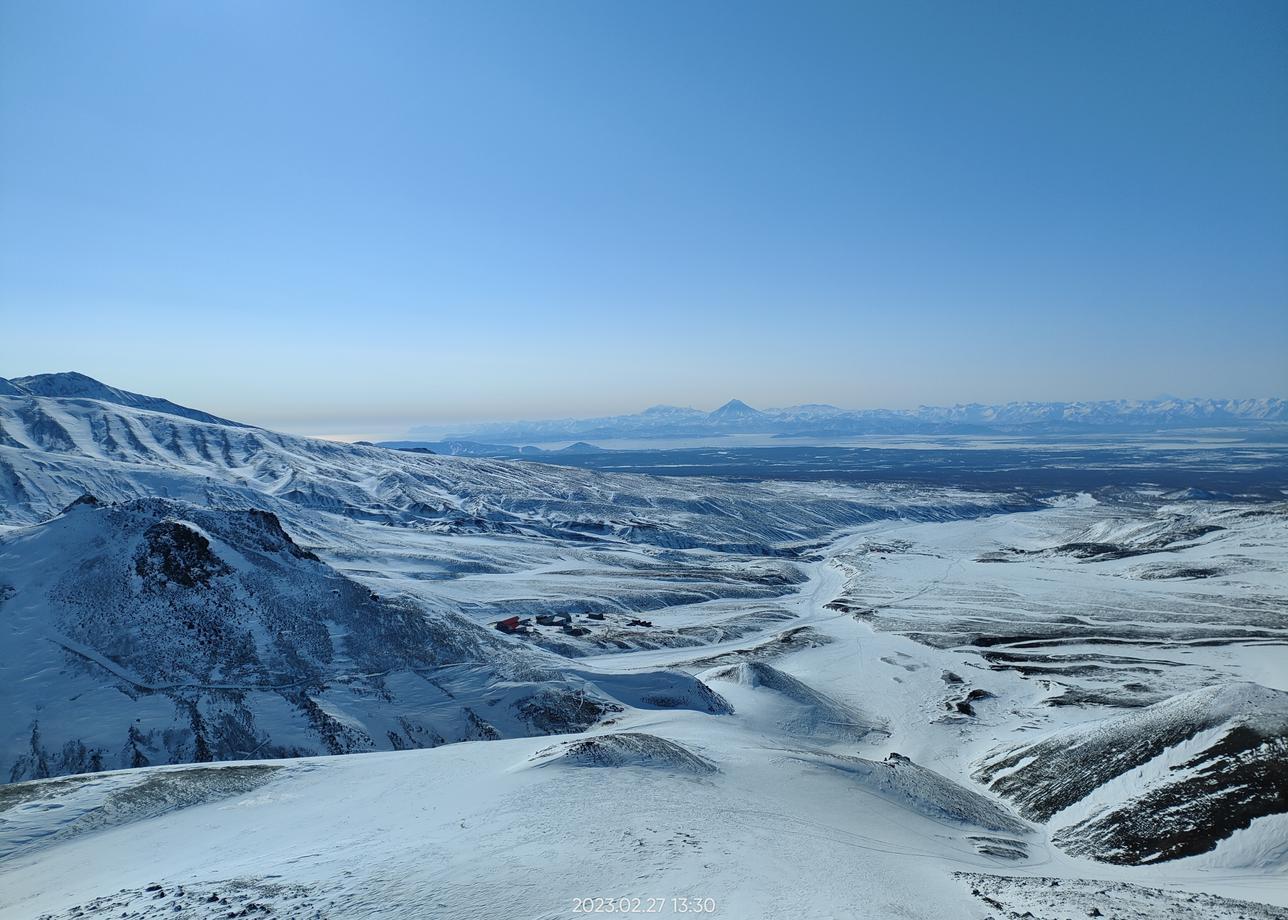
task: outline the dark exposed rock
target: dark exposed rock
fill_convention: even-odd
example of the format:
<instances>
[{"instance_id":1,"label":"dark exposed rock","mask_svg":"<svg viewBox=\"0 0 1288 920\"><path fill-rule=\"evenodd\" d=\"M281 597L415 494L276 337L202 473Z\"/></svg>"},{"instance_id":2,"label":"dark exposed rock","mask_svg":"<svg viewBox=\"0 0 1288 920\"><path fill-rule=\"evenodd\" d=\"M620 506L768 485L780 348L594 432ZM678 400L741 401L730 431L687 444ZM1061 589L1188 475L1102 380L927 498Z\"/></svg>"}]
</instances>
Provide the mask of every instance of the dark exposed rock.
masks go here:
<instances>
[{"instance_id":1,"label":"dark exposed rock","mask_svg":"<svg viewBox=\"0 0 1288 920\"><path fill-rule=\"evenodd\" d=\"M1288 737L1240 724L1229 731L1219 742L1174 770L1182 777L1120 807L1110 809L1057 832L1053 840L1067 852L1125 865L1149 864L1200 854L1213 848L1217 842L1265 815L1288 812Z\"/></svg>"},{"instance_id":2,"label":"dark exposed rock","mask_svg":"<svg viewBox=\"0 0 1288 920\"><path fill-rule=\"evenodd\" d=\"M625 711L621 706L598 699L584 692L568 690L556 687L547 687L539 690L531 696L514 705L520 718L540 734L556 734L583 731L601 720L609 714Z\"/></svg>"},{"instance_id":3,"label":"dark exposed rock","mask_svg":"<svg viewBox=\"0 0 1288 920\"><path fill-rule=\"evenodd\" d=\"M136 560L135 567L137 574L149 585L162 586L169 582L188 588L207 584L215 577L228 574L233 570L215 555L207 538L187 523L176 521L160 521L147 529L143 548Z\"/></svg>"},{"instance_id":4,"label":"dark exposed rock","mask_svg":"<svg viewBox=\"0 0 1288 920\"><path fill-rule=\"evenodd\" d=\"M1027 818L1044 821L1118 777L1142 766L1204 732L1220 728L1219 738L1170 768L1142 792L1105 805L1091 817L1058 831L1053 840L1068 852L1109 862L1132 865L1165 861L1206 852L1257 817L1288 812L1288 694L1245 682L1201 689L1121 716L1068 729L1041 741L990 755L973 775L1016 804Z\"/></svg>"},{"instance_id":5,"label":"dark exposed rock","mask_svg":"<svg viewBox=\"0 0 1288 920\"><path fill-rule=\"evenodd\" d=\"M649 734L636 732L623 732L595 736L569 742L539 751L531 759L542 766L558 764L585 767L643 767L699 775L707 775L717 772L717 767L711 761L694 753L678 743Z\"/></svg>"}]
</instances>

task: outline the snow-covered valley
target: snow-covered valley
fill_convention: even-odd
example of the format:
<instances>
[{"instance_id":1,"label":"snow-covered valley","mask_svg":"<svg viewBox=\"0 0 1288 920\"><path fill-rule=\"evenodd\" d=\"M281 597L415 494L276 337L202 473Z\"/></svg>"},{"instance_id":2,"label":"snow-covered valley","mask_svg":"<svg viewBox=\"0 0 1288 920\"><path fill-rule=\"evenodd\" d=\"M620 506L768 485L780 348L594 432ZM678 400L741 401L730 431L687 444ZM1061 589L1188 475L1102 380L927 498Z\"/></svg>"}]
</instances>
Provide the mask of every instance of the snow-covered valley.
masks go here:
<instances>
[{"instance_id":1,"label":"snow-covered valley","mask_svg":"<svg viewBox=\"0 0 1288 920\"><path fill-rule=\"evenodd\" d=\"M1288 907L1288 506L1118 488L1093 495L648 477L334 444L268 432L67 378L0 394L0 774L0 917L564 917L607 910L733 917L1284 917Z\"/></svg>"}]
</instances>

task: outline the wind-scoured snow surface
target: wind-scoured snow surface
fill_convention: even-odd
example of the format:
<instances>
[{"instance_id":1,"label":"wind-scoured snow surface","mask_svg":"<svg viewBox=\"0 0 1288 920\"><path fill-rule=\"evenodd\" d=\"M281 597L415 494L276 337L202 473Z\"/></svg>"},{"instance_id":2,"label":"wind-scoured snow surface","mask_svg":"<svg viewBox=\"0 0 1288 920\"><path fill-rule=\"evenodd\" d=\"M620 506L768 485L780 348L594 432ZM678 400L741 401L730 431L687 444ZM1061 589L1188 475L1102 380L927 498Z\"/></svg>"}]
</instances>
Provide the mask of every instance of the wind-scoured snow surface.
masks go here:
<instances>
[{"instance_id":1,"label":"wind-scoured snow surface","mask_svg":"<svg viewBox=\"0 0 1288 920\"><path fill-rule=\"evenodd\" d=\"M717 917L792 917L1282 917L1288 904L1288 807L1285 774L1288 512L1283 505L1217 502L1128 490L1055 500L944 489L663 479L341 445L275 434L70 375L43 375L0 385L0 757L0 917L563 917L594 909L595 897L669 916L694 911L672 898L710 899ZM761 413L742 404L724 407L721 424L739 425Z\"/></svg>"}]
</instances>

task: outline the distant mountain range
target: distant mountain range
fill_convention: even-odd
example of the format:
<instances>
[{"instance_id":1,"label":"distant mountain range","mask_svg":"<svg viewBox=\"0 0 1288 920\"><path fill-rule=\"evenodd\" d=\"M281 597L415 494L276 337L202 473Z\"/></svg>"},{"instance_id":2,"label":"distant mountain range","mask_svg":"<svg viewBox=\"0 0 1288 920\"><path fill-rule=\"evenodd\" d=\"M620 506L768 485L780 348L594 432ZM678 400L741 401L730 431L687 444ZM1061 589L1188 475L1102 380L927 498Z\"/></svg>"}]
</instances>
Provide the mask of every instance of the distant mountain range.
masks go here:
<instances>
[{"instance_id":1,"label":"distant mountain range","mask_svg":"<svg viewBox=\"0 0 1288 920\"><path fill-rule=\"evenodd\" d=\"M833 438L873 435L1133 433L1201 428L1257 428L1288 424L1288 400L1281 398L1241 399L1194 399L1166 397L1157 399L1084 402L1014 402L998 405L971 404L903 410L848 410L826 404L808 404L761 410L735 398L712 411L658 404L638 413L609 417L484 423L472 426L418 426L410 430L408 439L381 442L380 446L471 456L509 457L546 452L538 448L509 445L574 441L562 451L579 454L599 449L591 442L618 439L714 438L729 435L763 435L778 438ZM0 379L0 396L25 396L106 402L212 424L254 428L164 399L117 389L80 373L68 372Z\"/></svg>"},{"instance_id":2,"label":"distant mountain range","mask_svg":"<svg viewBox=\"0 0 1288 920\"><path fill-rule=\"evenodd\" d=\"M1085 402L1015 402L999 405L966 404L949 407L922 407L910 410L847 410L823 403L759 410L736 398L710 412L684 407L657 405L635 414L596 418L501 422L462 427L422 426L411 429L410 438L449 444L503 444L650 438L696 438L738 434L758 434L784 438L805 437L843 437L872 434L1016 434L1137 432L1205 427L1257 427L1275 423L1288 423L1288 400L1280 398L1246 399L1189 399L1169 397L1151 400L1124 400ZM387 442L392 446L408 446L420 441Z\"/></svg>"}]
</instances>

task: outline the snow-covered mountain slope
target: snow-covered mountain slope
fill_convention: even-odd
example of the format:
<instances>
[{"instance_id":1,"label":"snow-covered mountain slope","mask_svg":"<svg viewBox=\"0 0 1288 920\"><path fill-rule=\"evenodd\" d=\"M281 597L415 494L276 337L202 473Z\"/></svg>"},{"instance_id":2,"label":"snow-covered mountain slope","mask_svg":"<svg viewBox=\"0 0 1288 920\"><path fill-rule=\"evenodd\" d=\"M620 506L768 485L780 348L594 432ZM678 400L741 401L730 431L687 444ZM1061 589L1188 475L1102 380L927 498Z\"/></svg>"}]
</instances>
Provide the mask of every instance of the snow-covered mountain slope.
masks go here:
<instances>
[{"instance_id":1,"label":"snow-covered mountain slope","mask_svg":"<svg viewBox=\"0 0 1288 920\"><path fill-rule=\"evenodd\" d=\"M96 400L0 396L0 512L5 523L28 523L47 519L85 492L107 501L159 495L224 507L257 504L288 518L298 508L380 523L407 524L455 533L521 533L584 541L608 539L665 547L773 552L772 545L815 540L847 526L881 518L914 517L932 520L1038 506L1031 499L896 488L864 490L660 479L640 476L607 476L571 469L412 453L362 445L347 445L183 418Z\"/></svg>"},{"instance_id":2,"label":"snow-covered mountain slope","mask_svg":"<svg viewBox=\"0 0 1288 920\"><path fill-rule=\"evenodd\" d=\"M1125 432L1220 426L1241 427L1288 423L1288 400L1280 398L1244 399L1169 399L1078 402L1015 402L999 405L974 404L904 410L844 410L824 403L758 410L735 398L711 412L660 405L636 414L595 418L489 423L473 426L417 426L409 435L426 440L471 440L497 444L638 438L694 438L734 433L777 435L787 437L880 434L1018 433Z\"/></svg>"},{"instance_id":3,"label":"snow-covered mountain slope","mask_svg":"<svg viewBox=\"0 0 1288 920\"><path fill-rule=\"evenodd\" d=\"M163 398L147 396L114 388L77 372L63 372L22 377L9 380L0 379L0 395L26 395L67 399L87 399L112 403L127 407L138 408L198 421L229 425L239 424L202 411L178 405Z\"/></svg>"},{"instance_id":4,"label":"snow-covered mountain slope","mask_svg":"<svg viewBox=\"0 0 1288 920\"><path fill-rule=\"evenodd\" d=\"M1042 901L1108 913L1129 904L1137 917L1274 918L1283 912L1248 900L1288 904L1288 892L1275 882L1288 829L1261 817L1207 853L1144 867L1096 862L1064 852L1045 823L1025 823L968 773L987 751L1031 732L1043 688L1015 670L988 671L975 650L924 646L825 605L846 585L851 567L832 563L884 545L882 528L904 533L931 525L877 523L800 562L808 577L781 603L791 619L763 624L761 638L777 647L772 668L786 679L727 681L717 668L689 665L734 705L720 709L625 707L585 734L446 745L431 750L257 763L268 771L195 778L194 770L248 770L248 766L157 767L0 787L0 882L0 916L184 916L211 918L265 906L286 917L559 916L584 897L663 898L710 897L721 915L745 917L816 916L997 917L995 904L1019 904L1045 917L1023 878L1042 877ZM685 668L695 650L662 646L577 659L579 672L619 700L640 700L649 676ZM882 731L837 735L825 723L838 707L880 723ZM746 638L709 645L706 655L756 662L762 639ZM986 688L974 716L944 716L943 700ZM1062 884L1076 894L1063 903L1048 893ZM1065 706L1046 712L1068 721L1081 713ZM784 642L808 629L822 641ZM799 718L813 701L824 718ZM706 613L701 604L684 614L699 621ZM1094 723L1103 711L1088 711L1080 721ZM497 885L497 871L520 882Z\"/></svg>"},{"instance_id":5,"label":"snow-covered mountain slope","mask_svg":"<svg viewBox=\"0 0 1288 920\"><path fill-rule=\"evenodd\" d=\"M714 713L728 707L687 674L640 674L628 684L606 677L607 692L589 676L558 670L555 660L512 646L494 633L451 611L431 610L411 599L379 596L299 547L270 512L211 510L166 499L140 499L109 507L86 499L44 525L15 530L0 541L0 759L9 781L122 766L422 747L454 741L584 729L625 706L697 706Z\"/></svg>"},{"instance_id":6,"label":"snow-covered mountain slope","mask_svg":"<svg viewBox=\"0 0 1288 920\"><path fill-rule=\"evenodd\" d=\"M695 744L687 731L668 738L638 732L595 735L556 747L542 740L464 744L425 751L290 763L248 792L235 792L235 778L212 788L207 801L145 819L95 829L92 819L102 809L116 813L138 774L96 777L94 787L33 785L22 808L71 811L59 837L40 839L40 826L25 825L24 850L0 864L0 913L70 918L72 905L100 916L223 918L256 903L290 917L555 917L575 914L579 899L626 899L670 917L682 912L670 899L687 897L717 917L977 917L967 889L948 874L953 865L987 872L1002 862L977 850L971 838L988 832L971 823L905 809L882 790L884 779L778 759L764 750ZM177 845L185 834L200 846Z\"/></svg>"},{"instance_id":7,"label":"snow-covered mountain slope","mask_svg":"<svg viewBox=\"0 0 1288 920\"><path fill-rule=\"evenodd\" d=\"M296 918L570 916L580 898L655 898L664 916L697 911L671 898L711 899L715 916L967 918L1092 916L1274 918L1288 905L1288 809L1281 807L1288 518L1281 507L1125 490L1049 501L940 488L665 479L330 444L86 397L0 395L0 711L8 776L49 778L0 785L0 918L292 916Z\"/></svg>"},{"instance_id":8,"label":"snow-covered mountain slope","mask_svg":"<svg viewBox=\"0 0 1288 920\"><path fill-rule=\"evenodd\" d=\"M220 918L243 911L300 917L555 916L575 912L582 898L610 900L672 916L684 912L671 898L700 899L706 913L747 918L816 917L996 918L999 904L1054 909L1033 916L1128 916L1150 920L1179 917L1272 920L1284 910L1246 900L1288 900L1273 878L1243 870L1095 865L1064 855L996 800L900 754L860 756L788 746L731 716L630 712L613 728L570 737L465 743L421 751L228 766L166 767L22 784L0 794L0 916L70 918L79 915ZM836 672L826 660L805 664L818 680ZM1040 893L1022 886L1027 875L1042 878ZM943 745L953 734L932 731L926 741ZM926 732L909 724L900 731L905 741ZM843 634L861 625L836 621Z\"/></svg>"},{"instance_id":9,"label":"snow-covered mountain slope","mask_svg":"<svg viewBox=\"0 0 1288 920\"><path fill-rule=\"evenodd\" d=\"M722 426L731 424L741 426L763 420L763 414L740 400L732 399L708 414L705 419L709 423Z\"/></svg>"},{"instance_id":10,"label":"snow-covered mountain slope","mask_svg":"<svg viewBox=\"0 0 1288 920\"><path fill-rule=\"evenodd\" d=\"M788 494L785 488L629 477L339 445L88 399L24 395L0 398L2 516L15 527L0 541L0 611L8 628L0 764L9 780L128 765L429 746L475 737L502 737L585 728L625 706L695 705L716 712L723 705L686 674L654 675L649 686L572 671L567 659L632 648L696 647L759 632L791 616L772 604L803 580L792 560L844 526L886 517L953 518L1007 508L1039 507L1033 500L962 493L817 487ZM489 625L515 614L564 618L503 638ZM706 606L701 617L658 614L659 623L633 622L640 613Z\"/></svg>"}]
</instances>

